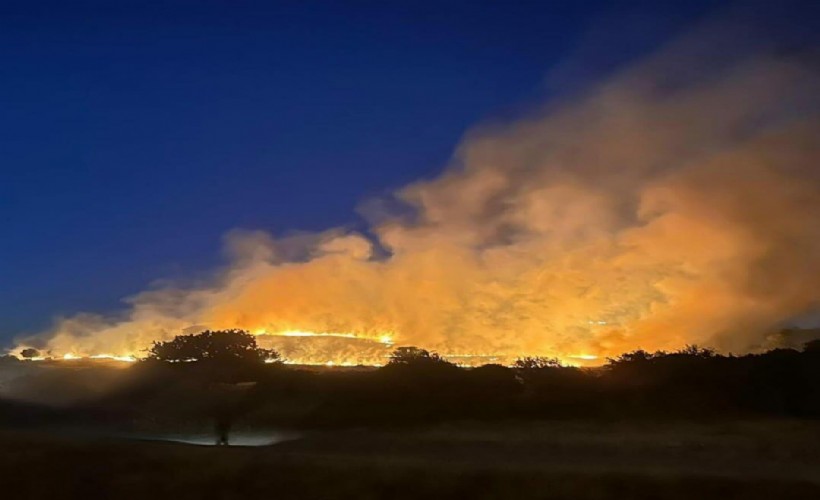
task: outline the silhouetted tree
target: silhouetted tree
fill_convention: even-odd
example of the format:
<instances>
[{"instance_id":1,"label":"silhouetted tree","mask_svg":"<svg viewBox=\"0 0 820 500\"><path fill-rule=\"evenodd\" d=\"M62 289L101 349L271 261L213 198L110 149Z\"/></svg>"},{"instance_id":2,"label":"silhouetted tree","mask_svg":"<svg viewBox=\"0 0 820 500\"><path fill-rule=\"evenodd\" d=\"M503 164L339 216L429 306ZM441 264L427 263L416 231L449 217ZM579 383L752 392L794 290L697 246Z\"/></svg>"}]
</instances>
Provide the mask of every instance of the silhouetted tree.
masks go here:
<instances>
[{"instance_id":1,"label":"silhouetted tree","mask_svg":"<svg viewBox=\"0 0 820 500\"><path fill-rule=\"evenodd\" d=\"M389 365L406 365L421 366L437 364L451 365L453 364L443 358L438 354L427 350L412 346L406 347L399 347L391 353L390 358Z\"/></svg>"},{"instance_id":2,"label":"silhouetted tree","mask_svg":"<svg viewBox=\"0 0 820 500\"><path fill-rule=\"evenodd\" d=\"M20 354L23 358L29 359L40 356L40 352L36 349L34 348L26 348L21 351Z\"/></svg>"},{"instance_id":3,"label":"silhouetted tree","mask_svg":"<svg viewBox=\"0 0 820 500\"><path fill-rule=\"evenodd\" d=\"M630 352L624 353L615 358L607 358L607 366L611 368L626 365L645 363L665 354L664 352L660 351L653 353L643 350L636 350Z\"/></svg>"},{"instance_id":4,"label":"silhouetted tree","mask_svg":"<svg viewBox=\"0 0 820 500\"><path fill-rule=\"evenodd\" d=\"M550 368L559 368L563 366L561 362L556 358L541 357L537 356L535 357L525 357L517 359L514 364L513 367L520 370L526 370Z\"/></svg>"},{"instance_id":5,"label":"silhouetted tree","mask_svg":"<svg viewBox=\"0 0 820 500\"><path fill-rule=\"evenodd\" d=\"M258 347L255 337L247 331L232 329L230 330L212 331L208 330L198 334L182 335L176 336L173 340L164 342L155 342L149 351L148 359L169 362L180 362L203 361L257 363L279 361L281 355L276 351Z\"/></svg>"},{"instance_id":6,"label":"silhouetted tree","mask_svg":"<svg viewBox=\"0 0 820 500\"><path fill-rule=\"evenodd\" d=\"M698 358L702 358L706 359L713 358L717 355L713 349L706 348L702 348L694 344L688 345L672 354L683 355ZM663 353L655 353L653 356L656 357L660 354L662 357Z\"/></svg>"}]
</instances>

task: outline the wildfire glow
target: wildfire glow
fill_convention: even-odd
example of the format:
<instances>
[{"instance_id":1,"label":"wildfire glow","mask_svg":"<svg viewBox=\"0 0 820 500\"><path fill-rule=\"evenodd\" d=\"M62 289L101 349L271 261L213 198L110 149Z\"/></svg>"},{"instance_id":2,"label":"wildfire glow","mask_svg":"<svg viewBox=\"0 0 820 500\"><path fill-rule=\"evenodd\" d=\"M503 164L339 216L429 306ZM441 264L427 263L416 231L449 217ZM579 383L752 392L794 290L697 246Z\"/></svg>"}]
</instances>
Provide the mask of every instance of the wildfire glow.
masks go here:
<instances>
[{"instance_id":1,"label":"wildfire glow","mask_svg":"<svg viewBox=\"0 0 820 500\"><path fill-rule=\"evenodd\" d=\"M102 354L93 355L88 357L91 359L108 359L117 361L128 362L136 362L137 358L132 355L124 355Z\"/></svg>"},{"instance_id":2,"label":"wildfire glow","mask_svg":"<svg viewBox=\"0 0 820 500\"><path fill-rule=\"evenodd\" d=\"M86 313L59 319L50 330L18 341L50 356L126 358L181 333L236 328L256 333L260 347L277 349L287 362L305 364L384 364L395 344L432 350L460 364L510 363L520 356L556 357L568 363L590 365L631 350L674 350L691 343L737 354L771 347L776 329L817 312L820 283L820 140L818 68L810 54L785 49L773 39L712 28L674 41L598 83L517 120L479 127L466 133L452 160L439 176L415 182L361 208L371 226L361 233L344 227L280 237L264 231L232 231L225 237L227 264L194 285L169 285L130 296L126 310L111 315ZM750 38L722 44L723 35ZM716 59L713 46L726 46Z\"/></svg>"},{"instance_id":3,"label":"wildfire glow","mask_svg":"<svg viewBox=\"0 0 820 500\"><path fill-rule=\"evenodd\" d=\"M371 337L359 335L352 333L326 332L317 332L297 330L288 330L276 332L268 332L263 329L256 329L252 332L256 335L265 335L287 337L311 337L318 338L325 337L355 339L371 339ZM392 344L393 334L382 334L373 339L383 344Z\"/></svg>"},{"instance_id":4,"label":"wildfire glow","mask_svg":"<svg viewBox=\"0 0 820 500\"><path fill-rule=\"evenodd\" d=\"M292 330L291 331L287 331L275 333L270 333L269 335L289 337L326 337L349 338L357 338L356 335L348 333L317 332L312 332Z\"/></svg>"},{"instance_id":5,"label":"wildfire glow","mask_svg":"<svg viewBox=\"0 0 820 500\"><path fill-rule=\"evenodd\" d=\"M63 360L69 361L74 360L82 360L86 359L99 360L107 360L130 363L138 361L138 359L135 355L127 354L120 355L108 354L80 355L73 353L66 353L58 357L42 356L36 356L28 358L24 358L33 361L40 361Z\"/></svg>"}]
</instances>

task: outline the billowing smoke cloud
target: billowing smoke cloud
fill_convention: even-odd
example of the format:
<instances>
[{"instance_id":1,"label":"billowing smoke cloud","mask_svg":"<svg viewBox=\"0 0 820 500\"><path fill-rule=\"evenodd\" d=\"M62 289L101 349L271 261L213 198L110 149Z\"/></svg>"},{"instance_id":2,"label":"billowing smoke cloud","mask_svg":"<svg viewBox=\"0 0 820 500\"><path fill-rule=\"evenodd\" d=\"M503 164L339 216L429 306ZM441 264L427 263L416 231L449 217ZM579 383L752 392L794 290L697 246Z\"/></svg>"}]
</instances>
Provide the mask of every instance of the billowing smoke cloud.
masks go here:
<instances>
[{"instance_id":1,"label":"billowing smoke cloud","mask_svg":"<svg viewBox=\"0 0 820 500\"><path fill-rule=\"evenodd\" d=\"M772 331L797 316L811 313L820 303L820 137L817 54L800 47L785 50L764 37L710 26L677 41L595 86L512 123L480 126L468 133L442 176L405 187L390 200L365 204L375 239L342 229L278 238L264 232L235 231L225 237L232 261L206 286L155 289L128 299L130 309L121 317L81 315L59 321L52 330L20 344L38 344L54 354L132 354L186 329L236 327L258 332L306 331L351 333L373 341L390 334L393 343L417 345L451 354L609 355L634 348L665 349L696 343L739 352L756 349ZM301 358L337 360L338 342L319 342L322 352L301 352ZM398 216L378 207L401 205Z\"/></svg>"}]
</instances>

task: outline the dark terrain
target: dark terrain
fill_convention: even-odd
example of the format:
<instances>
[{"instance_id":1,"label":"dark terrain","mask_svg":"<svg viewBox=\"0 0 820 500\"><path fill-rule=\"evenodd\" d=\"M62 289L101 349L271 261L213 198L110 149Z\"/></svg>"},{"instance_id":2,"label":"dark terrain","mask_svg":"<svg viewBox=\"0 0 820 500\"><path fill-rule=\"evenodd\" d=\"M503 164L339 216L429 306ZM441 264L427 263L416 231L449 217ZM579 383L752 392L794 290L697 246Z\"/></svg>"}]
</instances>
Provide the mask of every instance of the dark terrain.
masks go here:
<instances>
[{"instance_id":1,"label":"dark terrain","mask_svg":"<svg viewBox=\"0 0 820 500\"><path fill-rule=\"evenodd\" d=\"M130 367L84 360L43 362L3 359L3 393L14 398L0 401L0 465L4 491L13 498L511 498L672 498L820 498L820 349L816 341L801 350L783 349L735 358L692 346L674 353L629 352L594 370L566 367L548 358L524 358L512 368L493 364L466 370L421 349L398 350L386 367L318 370L246 361L177 363L151 359ZM284 434L294 439L263 446L201 446L161 440L162 436L213 435L215 422L236 436L244 432L256 436L255 444L265 444Z\"/></svg>"},{"instance_id":2,"label":"dark terrain","mask_svg":"<svg viewBox=\"0 0 820 500\"><path fill-rule=\"evenodd\" d=\"M820 425L786 420L700 424L684 423L659 425L554 423L550 424L455 424L400 431L354 430L308 433L304 438L267 447L214 447L96 437L75 437L38 432L5 432L0 435L0 464L4 473L4 490L16 498L418 498L745 498L817 498L820 493Z\"/></svg>"}]
</instances>

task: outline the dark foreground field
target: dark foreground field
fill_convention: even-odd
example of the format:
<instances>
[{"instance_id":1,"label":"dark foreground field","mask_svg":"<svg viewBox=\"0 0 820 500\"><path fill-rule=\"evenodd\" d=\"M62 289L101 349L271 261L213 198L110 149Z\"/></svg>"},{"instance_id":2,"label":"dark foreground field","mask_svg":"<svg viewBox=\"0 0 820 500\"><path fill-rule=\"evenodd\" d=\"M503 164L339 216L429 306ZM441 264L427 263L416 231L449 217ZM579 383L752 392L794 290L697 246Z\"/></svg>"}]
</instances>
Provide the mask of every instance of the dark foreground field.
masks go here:
<instances>
[{"instance_id":1,"label":"dark foreground field","mask_svg":"<svg viewBox=\"0 0 820 500\"><path fill-rule=\"evenodd\" d=\"M584 423L500 424L487 425L457 424L399 431L354 430L308 433L301 439L264 447L217 447L99 437L93 438L33 431L0 433L0 471L5 498L109 498L114 499L203 498L537 498L601 499L606 498L714 498L773 499L820 498L820 423L787 421L756 421L702 424L606 424Z\"/></svg>"}]
</instances>

